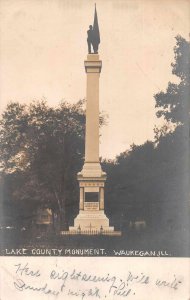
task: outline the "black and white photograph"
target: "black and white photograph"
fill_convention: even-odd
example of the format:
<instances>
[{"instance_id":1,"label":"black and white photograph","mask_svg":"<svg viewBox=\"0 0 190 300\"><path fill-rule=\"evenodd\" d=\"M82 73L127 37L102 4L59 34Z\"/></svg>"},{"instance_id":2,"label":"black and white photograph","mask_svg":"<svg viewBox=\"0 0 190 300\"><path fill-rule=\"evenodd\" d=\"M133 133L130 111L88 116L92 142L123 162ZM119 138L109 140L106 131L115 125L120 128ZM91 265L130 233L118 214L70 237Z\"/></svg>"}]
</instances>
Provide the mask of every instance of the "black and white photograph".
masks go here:
<instances>
[{"instance_id":1,"label":"black and white photograph","mask_svg":"<svg viewBox=\"0 0 190 300\"><path fill-rule=\"evenodd\" d=\"M105 266L111 260L129 258L131 263L139 259L161 258L165 259L188 258L190 248L189 225L189 166L190 68L190 0L99 0L95 1L73 0L0 0L0 193L0 257L8 262L15 261L14 274L38 277L40 270L35 271L28 265L30 261L46 261L46 257L60 259L66 257L68 263L80 258L92 260L94 267L99 258L105 259ZM105 270L105 278L99 281L109 283L109 293L102 296L98 286L85 292L69 289L64 299L118 299L127 298L136 300L163 299L187 300L187 288L182 297L176 294L161 295L140 298L122 281L122 289ZM48 285L36 288L19 279L14 282L15 292L30 299L47 299L60 296L68 280L82 280L82 275L74 270L61 274L51 271L50 279L62 279L61 289L48 289ZM175 292L183 280L172 273L173 281L156 281L156 285ZM127 276L129 283L149 285L150 279L143 273L137 276L130 275L131 270ZM0 300L11 299L3 293ZM22 264L21 260L28 257L29 261Z\"/></svg>"}]
</instances>

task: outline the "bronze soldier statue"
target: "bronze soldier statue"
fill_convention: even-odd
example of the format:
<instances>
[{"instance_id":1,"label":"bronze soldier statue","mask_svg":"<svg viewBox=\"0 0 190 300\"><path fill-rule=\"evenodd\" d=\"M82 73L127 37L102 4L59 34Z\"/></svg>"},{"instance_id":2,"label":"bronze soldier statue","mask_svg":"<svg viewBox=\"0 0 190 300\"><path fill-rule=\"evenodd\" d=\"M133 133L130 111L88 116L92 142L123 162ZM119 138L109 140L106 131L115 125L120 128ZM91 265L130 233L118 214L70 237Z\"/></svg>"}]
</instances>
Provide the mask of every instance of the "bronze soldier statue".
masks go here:
<instances>
[{"instance_id":1,"label":"bronze soldier statue","mask_svg":"<svg viewBox=\"0 0 190 300\"><path fill-rule=\"evenodd\" d=\"M89 29L87 32L87 37L88 49L88 53L91 54L92 53L91 50L91 44L93 47L93 26L91 25L90 24Z\"/></svg>"},{"instance_id":2,"label":"bronze soldier statue","mask_svg":"<svg viewBox=\"0 0 190 300\"><path fill-rule=\"evenodd\" d=\"M87 37L88 49L88 53L90 54L92 53L91 49L91 45L93 48L93 53L96 54L98 53L98 49L100 42L100 36L98 23L98 19L97 15L96 6L95 7L94 20L94 24L89 26L89 30L87 32Z\"/></svg>"}]
</instances>

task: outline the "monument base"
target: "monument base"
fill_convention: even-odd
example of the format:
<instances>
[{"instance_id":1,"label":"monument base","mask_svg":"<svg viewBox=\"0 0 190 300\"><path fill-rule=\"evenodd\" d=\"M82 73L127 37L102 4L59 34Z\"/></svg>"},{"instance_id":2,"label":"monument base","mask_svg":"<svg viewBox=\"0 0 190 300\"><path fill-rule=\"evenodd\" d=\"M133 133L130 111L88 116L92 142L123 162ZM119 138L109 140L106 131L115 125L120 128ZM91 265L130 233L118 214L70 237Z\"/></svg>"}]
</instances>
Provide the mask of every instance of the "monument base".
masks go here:
<instances>
[{"instance_id":1,"label":"monument base","mask_svg":"<svg viewBox=\"0 0 190 300\"><path fill-rule=\"evenodd\" d=\"M86 231L91 231L89 232L95 231L99 232L106 231L114 231L114 227L110 226L109 225L109 220L106 216L103 210L91 211L84 210L80 210L79 214L78 215L74 220L74 226L70 226L69 229L69 231L77 231L81 232Z\"/></svg>"},{"instance_id":2,"label":"monument base","mask_svg":"<svg viewBox=\"0 0 190 300\"><path fill-rule=\"evenodd\" d=\"M85 180L85 178L97 178L105 180L106 178L106 173L102 171L102 170L101 166L99 162L85 162L82 170L78 174L78 179L81 180Z\"/></svg>"}]
</instances>

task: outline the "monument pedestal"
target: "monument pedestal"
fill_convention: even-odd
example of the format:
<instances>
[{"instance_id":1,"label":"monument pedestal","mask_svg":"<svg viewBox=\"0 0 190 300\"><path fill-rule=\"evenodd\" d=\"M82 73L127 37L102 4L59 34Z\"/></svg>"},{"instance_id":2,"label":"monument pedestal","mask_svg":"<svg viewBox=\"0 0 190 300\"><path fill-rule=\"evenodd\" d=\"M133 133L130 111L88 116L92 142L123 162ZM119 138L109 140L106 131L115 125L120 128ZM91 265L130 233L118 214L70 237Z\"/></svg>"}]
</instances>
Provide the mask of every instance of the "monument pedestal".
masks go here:
<instances>
[{"instance_id":1,"label":"monument pedestal","mask_svg":"<svg viewBox=\"0 0 190 300\"><path fill-rule=\"evenodd\" d=\"M69 227L69 231L72 231L77 232L82 234L84 232L85 234L85 231L90 233L91 232L97 232L97 233L114 231L114 227L110 227L109 224L109 220L106 216L103 211L93 211L93 212L88 210L84 211L81 210L76 218L75 218L73 227Z\"/></svg>"},{"instance_id":2,"label":"monument pedestal","mask_svg":"<svg viewBox=\"0 0 190 300\"><path fill-rule=\"evenodd\" d=\"M110 231L114 231L114 227L109 227L109 220L104 212L104 186L106 178L106 173L102 171L101 167L99 163L89 163L84 165L82 172L78 173L78 178L80 190L80 208L78 216L74 220L74 227L69 227L69 231L74 231L83 232L87 231L91 232L95 231L98 233Z\"/></svg>"}]
</instances>

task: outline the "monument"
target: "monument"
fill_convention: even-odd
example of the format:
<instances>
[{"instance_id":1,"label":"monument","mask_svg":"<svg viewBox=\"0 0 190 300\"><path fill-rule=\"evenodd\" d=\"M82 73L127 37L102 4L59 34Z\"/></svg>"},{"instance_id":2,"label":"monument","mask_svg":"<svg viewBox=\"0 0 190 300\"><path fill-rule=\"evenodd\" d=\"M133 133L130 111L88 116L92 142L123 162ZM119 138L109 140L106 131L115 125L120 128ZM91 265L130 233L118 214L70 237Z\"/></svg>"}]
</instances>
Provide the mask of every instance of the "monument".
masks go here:
<instances>
[{"instance_id":1,"label":"monument","mask_svg":"<svg viewBox=\"0 0 190 300\"><path fill-rule=\"evenodd\" d=\"M80 192L79 213L74 220L74 226L68 228L70 232L87 233L117 234L119 232L115 232L113 227L109 225L109 220L104 212L104 189L106 178L106 173L102 171L102 170L99 158L99 79L102 67L102 61L99 59L98 50L100 39L97 14L95 6L94 24L89 26L89 30L87 32L88 53L87 58L84 63L85 69L87 76L87 82L86 97L87 101L86 108L86 121L85 144L85 158L84 165L80 173L78 173L77 178L79 182ZM93 48L93 54L92 52L91 45Z\"/></svg>"}]
</instances>

